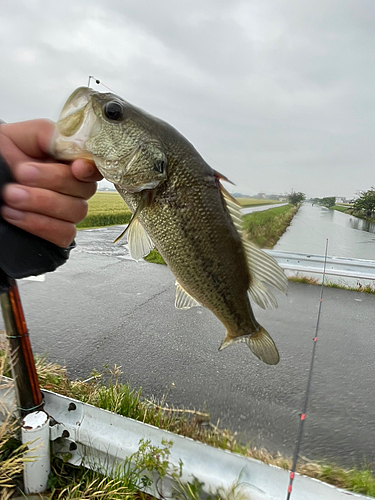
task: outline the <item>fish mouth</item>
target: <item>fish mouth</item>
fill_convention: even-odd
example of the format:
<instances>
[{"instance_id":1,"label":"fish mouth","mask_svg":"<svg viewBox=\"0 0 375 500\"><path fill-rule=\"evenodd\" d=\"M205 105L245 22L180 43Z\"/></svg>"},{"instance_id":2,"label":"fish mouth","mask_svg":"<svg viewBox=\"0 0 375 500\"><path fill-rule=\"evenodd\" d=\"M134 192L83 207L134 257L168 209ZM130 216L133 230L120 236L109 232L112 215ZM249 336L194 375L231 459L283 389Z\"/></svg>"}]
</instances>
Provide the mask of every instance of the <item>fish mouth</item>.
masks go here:
<instances>
[{"instance_id":1,"label":"fish mouth","mask_svg":"<svg viewBox=\"0 0 375 500\"><path fill-rule=\"evenodd\" d=\"M60 114L56 127L61 135L66 137L70 137L78 132L84 120L85 114L85 110L92 97L92 89L85 87L80 87L73 92L67 100Z\"/></svg>"},{"instance_id":2,"label":"fish mouth","mask_svg":"<svg viewBox=\"0 0 375 500\"><path fill-rule=\"evenodd\" d=\"M92 160L92 156L89 152L85 151L85 144L87 140L100 131L101 126L92 107L92 100L93 96L97 92L87 87L80 87L73 92L67 100L61 112L58 120L56 124L56 130L50 144L50 152L55 158L65 160L73 160L77 158L84 158Z\"/></svg>"}]
</instances>

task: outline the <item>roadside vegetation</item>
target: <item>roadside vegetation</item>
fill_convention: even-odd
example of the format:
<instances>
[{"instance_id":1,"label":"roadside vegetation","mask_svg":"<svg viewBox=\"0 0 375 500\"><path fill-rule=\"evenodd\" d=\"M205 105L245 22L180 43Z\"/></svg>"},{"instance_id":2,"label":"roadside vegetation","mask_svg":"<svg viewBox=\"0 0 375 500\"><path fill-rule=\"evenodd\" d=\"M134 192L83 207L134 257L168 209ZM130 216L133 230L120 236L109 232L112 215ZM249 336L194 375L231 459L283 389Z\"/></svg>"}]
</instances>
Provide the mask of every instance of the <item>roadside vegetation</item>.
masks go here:
<instances>
[{"instance_id":1,"label":"roadside vegetation","mask_svg":"<svg viewBox=\"0 0 375 500\"><path fill-rule=\"evenodd\" d=\"M341 285L337 283L332 282L328 280L325 280L324 285L325 287L334 288L351 291L360 292L364 293L375 294L375 286L370 284L365 285L361 285L360 283L356 286ZM302 276L292 276L288 277L288 280L293 282L314 285L321 285L321 281L317 278Z\"/></svg>"},{"instance_id":2,"label":"roadside vegetation","mask_svg":"<svg viewBox=\"0 0 375 500\"><path fill-rule=\"evenodd\" d=\"M160 402L145 397L140 389L134 390L130 386L119 381L121 374L120 367L106 368L101 373L94 371L87 381L69 380L66 369L56 364L47 362L45 358L36 358L37 371L41 387L58 393L170 431L214 446L250 457L289 470L292 464L291 458L239 443L235 434L212 423L208 412L179 409L167 404L168 393ZM194 479L191 483L181 483L181 470L172 469L168 460L171 443L166 443L160 448L155 448L146 441L142 441L138 451L132 456L133 468L128 461L111 480L82 467L74 467L55 457L49 483L48 500L68 500L73 498L106 500L119 498L138 499L148 499L152 498L138 491L147 483L147 471L154 470L162 477L166 475L174 478L177 484L176 499L199 499L203 484ZM300 473L327 482L341 488L375 497L375 477L370 463L358 468L344 469L330 463L312 462L302 457L296 470ZM15 424L8 415L0 430L0 486L5 493L14 491L15 484L19 484L24 450L14 438ZM0 351L0 369L9 376L9 370L4 353ZM212 495L212 499L226 499L230 493L219 491ZM233 487L238 495L234 498L241 498L241 482ZM4 500L10 496L2 496Z\"/></svg>"}]
</instances>

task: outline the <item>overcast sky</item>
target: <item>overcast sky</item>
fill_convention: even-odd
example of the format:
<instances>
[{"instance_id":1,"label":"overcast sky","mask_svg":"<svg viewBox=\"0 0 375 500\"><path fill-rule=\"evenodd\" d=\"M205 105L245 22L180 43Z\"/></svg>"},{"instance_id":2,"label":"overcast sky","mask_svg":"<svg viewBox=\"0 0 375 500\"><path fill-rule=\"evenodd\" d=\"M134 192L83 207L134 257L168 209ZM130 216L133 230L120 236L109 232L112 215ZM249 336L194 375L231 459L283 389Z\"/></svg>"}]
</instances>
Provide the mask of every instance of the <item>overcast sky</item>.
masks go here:
<instances>
[{"instance_id":1,"label":"overcast sky","mask_svg":"<svg viewBox=\"0 0 375 500\"><path fill-rule=\"evenodd\" d=\"M104 0L2 0L0 12L0 117L9 122L40 117L56 119L65 100L76 87L85 85L92 74L128 101L169 122L188 138L212 167L229 177L237 185L229 190L248 194L302 191L309 196L352 196L375 185L375 0L188 0Z\"/></svg>"}]
</instances>

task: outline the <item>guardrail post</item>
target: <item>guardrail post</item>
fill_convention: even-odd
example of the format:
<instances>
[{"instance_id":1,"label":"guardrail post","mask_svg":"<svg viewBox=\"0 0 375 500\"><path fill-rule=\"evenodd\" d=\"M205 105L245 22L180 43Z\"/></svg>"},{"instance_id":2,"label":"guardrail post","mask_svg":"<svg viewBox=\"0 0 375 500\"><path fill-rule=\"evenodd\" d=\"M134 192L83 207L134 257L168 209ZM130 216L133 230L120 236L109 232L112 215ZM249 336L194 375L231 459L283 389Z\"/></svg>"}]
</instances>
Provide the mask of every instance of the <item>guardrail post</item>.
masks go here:
<instances>
[{"instance_id":1,"label":"guardrail post","mask_svg":"<svg viewBox=\"0 0 375 500\"><path fill-rule=\"evenodd\" d=\"M50 472L50 439L49 416L43 411L38 411L27 414L23 420L21 429L22 435L22 443L29 445L29 451L25 454L25 458L30 460L24 461L24 485L26 494L37 493L43 493L47 488L48 477Z\"/></svg>"}]
</instances>

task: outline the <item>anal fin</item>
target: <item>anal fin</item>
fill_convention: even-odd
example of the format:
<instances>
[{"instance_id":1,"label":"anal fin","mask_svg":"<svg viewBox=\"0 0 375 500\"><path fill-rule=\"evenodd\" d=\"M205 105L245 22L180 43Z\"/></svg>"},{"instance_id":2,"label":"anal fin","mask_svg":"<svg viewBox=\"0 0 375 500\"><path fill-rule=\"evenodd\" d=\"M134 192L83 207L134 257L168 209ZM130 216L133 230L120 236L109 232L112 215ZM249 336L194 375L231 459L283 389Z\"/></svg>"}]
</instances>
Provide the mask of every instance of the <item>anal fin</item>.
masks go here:
<instances>
[{"instance_id":1,"label":"anal fin","mask_svg":"<svg viewBox=\"0 0 375 500\"><path fill-rule=\"evenodd\" d=\"M178 309L189 309L192 307L197 307L201 305L201 304L194 299L191 295L187 293L181 285L176 281L176 290L175 307Z\"/></svg>"}]
</instances>

